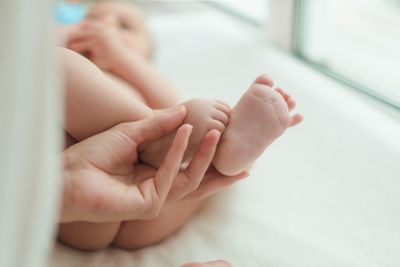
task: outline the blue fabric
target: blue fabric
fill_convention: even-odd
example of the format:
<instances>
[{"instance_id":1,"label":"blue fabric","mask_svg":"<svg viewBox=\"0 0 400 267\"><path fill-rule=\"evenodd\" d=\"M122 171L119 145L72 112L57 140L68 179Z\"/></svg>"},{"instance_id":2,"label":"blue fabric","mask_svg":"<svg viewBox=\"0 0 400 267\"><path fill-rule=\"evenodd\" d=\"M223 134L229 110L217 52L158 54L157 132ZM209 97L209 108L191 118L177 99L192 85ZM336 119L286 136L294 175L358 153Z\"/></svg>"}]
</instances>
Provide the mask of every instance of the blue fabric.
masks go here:
<instances>
[{"instance_id":1,"label":"blue fabric","mask_svg":"<svg viewBox=\"0 0 400 267\"><path fill-rule=\"evenodd\" d=\"M77 3L70 3L62 1L60 1L56 3L54 12L54 16L57 23L62 24L71 24L78 23L85 17L86 11L84 7L81 4Z\"/></svg>"}]
</instances>

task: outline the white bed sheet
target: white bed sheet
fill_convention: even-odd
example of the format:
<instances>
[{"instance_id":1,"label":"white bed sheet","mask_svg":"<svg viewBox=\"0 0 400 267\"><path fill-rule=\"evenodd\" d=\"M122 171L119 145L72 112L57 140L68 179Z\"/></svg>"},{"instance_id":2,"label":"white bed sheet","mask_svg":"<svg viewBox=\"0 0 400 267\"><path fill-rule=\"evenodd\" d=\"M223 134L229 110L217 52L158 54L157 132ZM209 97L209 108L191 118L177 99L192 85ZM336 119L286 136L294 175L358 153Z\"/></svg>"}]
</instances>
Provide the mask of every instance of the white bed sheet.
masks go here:
<instances>
[{"instance_id":1,"label":"white bed sheet","mask_svg":"<svg viewBox=\"0 0 400 267\"><path fill-rule=\"evenodd\" d=\"M399 120L381 113L359 94L344 89L339 85L305 68L294 60L270 47L262 47L251 32L216 12L203 8L187 11L177 11L176 4L166 4L169 9L166 14L161 9L151 13L150 23L157 45L156 63L162 72L180 88L185 98L196 97L218 97L233 105L256 74L268 72L298 99L298 110L304 114L306 119L301 126L291 129L268 150L257 162L251 172L251 177L214 197L183 229L160 244L133 252L111 249L93 253L79 252L58 244L51 255L49 266L61 267L80 266L92 267L113 266L139 266L143 267L166 266L176 267L188 261L202 261L221 258L229 260L236 266L302 266L306 267L371 266L400 266L400 140Z\"/></svg>"}]
</instances>

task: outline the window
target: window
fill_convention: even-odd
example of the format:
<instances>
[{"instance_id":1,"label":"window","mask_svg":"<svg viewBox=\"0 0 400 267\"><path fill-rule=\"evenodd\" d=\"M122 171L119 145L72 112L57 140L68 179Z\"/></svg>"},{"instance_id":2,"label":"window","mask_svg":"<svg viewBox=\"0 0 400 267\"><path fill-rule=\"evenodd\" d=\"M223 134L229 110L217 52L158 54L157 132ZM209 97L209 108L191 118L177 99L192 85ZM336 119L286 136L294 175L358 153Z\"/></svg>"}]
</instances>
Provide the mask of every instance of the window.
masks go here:
<instances>
[{"instance_id":1,"label":"window","mask_svg":"<svg viewBox=\"0 0 400 267\"><path fill-rule=\"evenodd\" d=\"M297 2L297 11L295 43L295 49L298 55L323 71L345 82L396 107L400 108L400 0L338 0L334 1L328 0L302 0Z\"/></svg>"},{"instance_id":2,"label":"window","mask_svg":"<svg viewBox=\"0 0 400 267\"><path fill-rule=\"evenodd\" d=\"M242 0L216 0L212 1L209 1L209 3L226 11L234 14L254 24L259 25L264 25L268 19L268 14L269 0L250 0L246 1Z\"/></svg>"}]
</instances>

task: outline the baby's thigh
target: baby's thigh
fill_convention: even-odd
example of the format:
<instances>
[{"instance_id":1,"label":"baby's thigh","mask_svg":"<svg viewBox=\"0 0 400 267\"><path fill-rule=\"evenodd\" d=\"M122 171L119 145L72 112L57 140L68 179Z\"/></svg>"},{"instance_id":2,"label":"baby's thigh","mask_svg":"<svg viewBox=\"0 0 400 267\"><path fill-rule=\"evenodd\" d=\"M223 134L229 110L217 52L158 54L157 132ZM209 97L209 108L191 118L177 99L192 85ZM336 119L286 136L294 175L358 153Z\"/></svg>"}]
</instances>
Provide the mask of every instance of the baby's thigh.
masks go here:
<instances>
[{"instance_id":1,"label":"baby's thigh","mask_svg":"<svg viewBox=\"0 0 400 267\"><path fill-rule=\"evenodd\" d=\"M112 243L116 236L120 228L121 222L100 223L80 222L74 223L65 223L59 225L58 234L58 239L63 243L77 249L88 250L99 250L108 247Z\"/></svg>"},{"instance_id":2,"label":"baby's thigh","mask_svg":"<svg viewBox=\"0 0 400 267\"><path fill-rule=\"evenodd\" d=\"M59 49L60 61L62 63L65 82L64 90L65 118L64 127L68 134L76 140L80 141L92 136L123 122L140 120L146 118L152 117L154 114L153 110L140 101L132 92L132 91L118 85L108 77L94 64L80 55L68 49Z\"/></svg>"},{"instance_id":3,"label":"baby's thigh","mask_svg":"<svg viewBox=\"0 0 400 267\"><path fill-rule=\"evenodd\" d=\"M173 234L189 221L193 216L201 207L203 203L203 199L194 201L179 202L167 207L164 207L157 218L149 220L143 220L125 221L121 224L121 228L112 245L119 248L131 250L140 248L155 244L163 240Z\"/></svg>"}]
</instances>

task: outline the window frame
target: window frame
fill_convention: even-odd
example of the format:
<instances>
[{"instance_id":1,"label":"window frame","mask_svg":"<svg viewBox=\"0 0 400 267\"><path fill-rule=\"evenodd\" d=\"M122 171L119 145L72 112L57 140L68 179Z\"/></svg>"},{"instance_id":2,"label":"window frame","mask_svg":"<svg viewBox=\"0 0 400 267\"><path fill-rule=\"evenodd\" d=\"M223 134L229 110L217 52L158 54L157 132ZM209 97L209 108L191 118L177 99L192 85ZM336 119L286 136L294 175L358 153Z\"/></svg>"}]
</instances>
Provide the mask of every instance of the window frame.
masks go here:
<instances>
[{"instance_id":1,"label":"window frame","mask_svg":"<svg viewBox=\"0 0 400 267\"><path fill-rule=\"evenodd\" d=\"M259 27L265 26L265 25L257 20L245 14L239 12L233 8L230 7L225 4L215 0L205 0L207 1L203 1L217 9L221 10L222 12L227 13L241 20L254 26Z\"/></svg>"},{"instance_id":2,"label":"window frame","mask_svg":"<svg viewBox=\"0 0 400 267\"><path fill-rule=\"evenodd\" d=\"M311 0L269 0L269 8L270 12L267 25L262 25L248 17L238 13L231 9L216 1L206 1L207 3L220 10L255 26L267 28L268 32L269 40L281 49L291 54L300 60L308 66L329 77L345 85L349 88L356 90L372 98L388 105L400 111L400 101L367 85L359 81L353 79L310 59L303 51L305 51L304 46L305 41L304 30L307 25L307 20L303 18L307 16L308 5Z\"/></svg>"},{"instance_id":3,"label":"window frame","mask_svg":"<svg viewBox=\"0 0 400 267\"><path fill-rule=\"evenodd\" d=\"M309 0L291 0L293 3L294 10L293 15L293 25L291 34L292 36L292 40L290 52L296 57L311 67L324 74L344 84L348 87L363 93L400 111L400 101L396 99L392 98L388 95L377 90L359 81L354 80L338 72L320 64L307 57L307 55L302 51L305 51L304 46L304 40L305 36L304 31L304 27L307 27L307 23L304 17L306 17L309 3Z\"/></svg>"},{"instance_id":4,"label":"window frame","mask_svg":"<svg viewBox=\"0 0 400 267\"><path fill-rule=\"evenodd\" d=\"M295 57L300 60L308 66L329 77L345 85L349 88L356 90L370 97L392 107L400 112L400 101L376 90L369 86L338 72L311 59L304 53L305 37L304 28L307 27L307 20L305 18L309 10L310 0L269 0L269 9L270 13L268 18L268 22L263 25L257 21L236 11L217 1L204 1L208 4L245 22L258 27L266 28L269 40L281 49L291 54Z\"/></svg>"}]
</instances>

